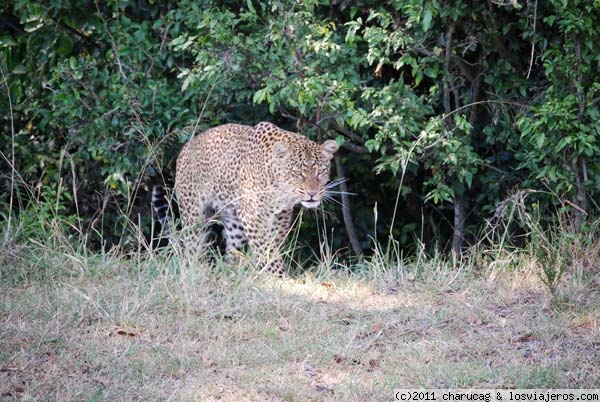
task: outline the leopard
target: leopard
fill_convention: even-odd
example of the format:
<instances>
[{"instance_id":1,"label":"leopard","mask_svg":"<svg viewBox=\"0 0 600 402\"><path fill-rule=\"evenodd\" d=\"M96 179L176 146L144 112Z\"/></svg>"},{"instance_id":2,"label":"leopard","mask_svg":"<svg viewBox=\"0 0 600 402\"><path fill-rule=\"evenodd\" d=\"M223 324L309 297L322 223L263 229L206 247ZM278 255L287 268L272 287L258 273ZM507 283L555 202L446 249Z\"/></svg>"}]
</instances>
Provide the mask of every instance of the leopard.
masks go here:
<instances>
[{"instance_id":1,"label":"leopard","mask_svg":"<svg viewBox=\"0 0 600 402\"><path fill-rule=\"evenodd\" d=\"M184 145L176 161L175 183L174 187L180 216L184 248L197 251L207 246L206 222L217 220L223 227L226 257L230 260L238 260L244 247L249 246L255 264L261 269L282 275L286 269L282 256L282 247L291 227L294 209L298 206L313 210L330 197L330 190L335 181L330 181L330 163L339 147L336 141L329 139L319 144L298 133L287 131L269 122L261 122L253 126L231 123L210 128L195 136ZM168 215L163 200L164 190L156 186L153 192L153 206L162 226L166 226Z\"/></svg>"}]
</instances>

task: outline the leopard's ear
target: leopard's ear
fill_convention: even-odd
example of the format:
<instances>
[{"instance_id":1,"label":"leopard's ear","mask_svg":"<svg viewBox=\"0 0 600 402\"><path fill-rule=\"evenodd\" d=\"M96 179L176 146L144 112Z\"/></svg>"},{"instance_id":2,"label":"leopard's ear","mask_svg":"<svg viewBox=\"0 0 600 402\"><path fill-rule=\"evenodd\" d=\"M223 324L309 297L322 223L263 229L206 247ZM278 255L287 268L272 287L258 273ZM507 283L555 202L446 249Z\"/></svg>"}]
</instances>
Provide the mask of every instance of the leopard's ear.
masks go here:
<instances>
[{"instance_id":1,"label":"leopard's ear","mask_svg":"<svg viewBox=\"0 0 600 402\"><path fill-rule=\"evenodd\" d=\"M333 154L337 151L339 147L336 141L332 140L328 140L326 141L320 145L320 148L324 155L325 156L329 159L333 158Z\"/></svg>"},{"instance_id":2,"label":"leopard's ear","mask_svg":"<svg viewBox=\"0 0 600 402\"><path fill-rule=\"evenodd\" d=\"M276 157L283 158L287 156L288 152L288 146L285 142L281 141L278 141L273 144L273 151Z\"/></svg>"}]
</instances>

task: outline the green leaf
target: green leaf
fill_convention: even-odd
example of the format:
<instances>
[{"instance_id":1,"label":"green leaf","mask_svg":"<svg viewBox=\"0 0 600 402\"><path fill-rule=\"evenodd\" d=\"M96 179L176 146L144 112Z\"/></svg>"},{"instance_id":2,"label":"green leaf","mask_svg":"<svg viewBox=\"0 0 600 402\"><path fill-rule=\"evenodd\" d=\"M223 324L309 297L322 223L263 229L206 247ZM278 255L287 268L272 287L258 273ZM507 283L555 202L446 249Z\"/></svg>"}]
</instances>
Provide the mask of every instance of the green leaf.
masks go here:
<instances>
[{"instance_id":1,"label":"green leaf","mask_svg":"<svg viewBox=\"0 0 600 402\"><path fill-rule=\"evenodd\" d=\"M535 142L536 140L536 145L538 149L542 149L545 143L546 136L542 133L541 133L536 137Z\"/></svg>"},{"instance_id":2,"label":"green leaf","mask_svg":"<svg viewBox=\"0 0 600 402\"><path fill-rule=\"evenodd\" d=\"M419 69L420 70L416 70L415 75L414 73L415 86L419 86L424 76L422 71Z\"/></svg>"},{"instance_id":3,"label":"green leaf","mask_svg":"<svg viewBox=\"0 0 600 402\"><path fill-rule=\"evenodd\" d=\"M555 148L555 152L559 152L568 145L572 144L571 143L571 137L565 137L561 139Z\"/></svg>"},{"instance_id":4,"label":"green leaf","mask_svg":"<svg viewBox=\"0 0 600 402\"><path fill-rule=\"evenodd\" d=\"M188 87L194 80L194 76L191 74L187 74L189 75L186 75L181 88L181 92L184 92Z\"/></svg>"},{"instance_id":5,"label":"green leaf","mask_svg":"<svg viewBox=\"0 0 600 402\"><path fill-rule=\"evenodd\" d=\"M469 171L465 171L467 172L464 172L464 179L468 188L470 189L472 185L473 177L473 173Z\"/></svg>"},{"instance_id":6,"label":"green leaf","mask_svg":"<svg viewBox=\"0 0 600 402\"><path fill-rule=\"evenodd\" d=\"M17 44L17 42L9 35L0 35L0 48L5 47L9 47L16 46Z\"/></svg>"},{"instance_id":7,"label":"green leaf","mask_svg":"<svg viewBox=\"0 0 600 402\"><path fill-rule=\"evenodd\" d=\"M252 0L246 0L248 9L252 14L256 14L256 11L252 3Z\"/></svg>"},{"instance_id":8,"label":"green leaf","mask_svg":"<svg viewBox=\"0 0 600 402\"><path fill-rule=\"evenodd\" d=\"M27 70L25 66L21 64L20 64L16 66L15 66L12 71L13 74L26 74L27 72Z\"/></svg>"},{"instance_id":9,"label":"green leaf","mask_svg":"<svg viewBox=\"0 0 600 402\"><path fill-rule=\"evenodd\" d=\"M263 103L266 99L268 103L270 100L271 95L271 91L269 87L266 87L257 91L256 91L253 97L253 103L258 104Z\"/></svg>"},{"instance_id":10,"label":"green leaf","mask_svg":"<svg viewBox=\"0 0 600 402\"><path fill-rule=\"evenodd\" d=\"M424 73L427 77L434 79L437 78L438 72L438 70L430 67L426 67L428 68L425 68Z\"/></svg>"},{"instance_id":11,"label":"green leaf","mask_svg":"<svg viewBox=\"0 0 600 402\"><path fill-rule=\"evenodd\" d=\"M423 14L423 18L422 23L423 31L426 32L430 30L432 22L433 16L433 15L432 11L430 7L426 7Z\"/></svg>"},{"instance_id":12,"label":"green leaf","mask_svg":"<svg viewBox=\"0 0 600 402\"><path fill-rule=\"evenodd\" d=\"M57 45L56 52L59 55L67 55L71 53L73 48L73 42L66 34L62 33L59 37L57 41Z\"/></svg>"}]
</instances>

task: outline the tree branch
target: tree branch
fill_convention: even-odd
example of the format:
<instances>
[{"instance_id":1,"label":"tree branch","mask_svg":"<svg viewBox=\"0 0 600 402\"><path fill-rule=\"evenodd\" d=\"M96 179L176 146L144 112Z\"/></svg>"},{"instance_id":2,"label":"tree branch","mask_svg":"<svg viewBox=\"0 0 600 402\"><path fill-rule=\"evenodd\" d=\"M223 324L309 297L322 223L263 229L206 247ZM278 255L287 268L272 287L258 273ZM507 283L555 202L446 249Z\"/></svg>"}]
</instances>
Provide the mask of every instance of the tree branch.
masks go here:
<instances>
[{"instance_id":1,"label":"tree branch","mask_svg":"<svg viewBox=\"0 0 600 402\"><path fill-rule=\"evenodd\" d=\"M348 150L356 153L363 154L369 153L369 150L364 146L357 145L347 141L342 144L342 147Z\"/></svg>"},{"instance_id":2,"label":"tree branch","mask_svg":"<svg viewBox=\"0 0 600 402\"><path fill-rule=\"evenodd\" d=\"M450 73L451 49L452 39L454 31L454 24L451 24L448 29L446 40L446 44L444 64L443 92L443 102L445 114L449 116L452 110L450 95L451 90L450 81L449 77ZM453 119L449 118L445 120L447 126L453 126Z\"/></svg>"},{"instance_id":3,"label":"tree branch","mask_svg":"<svg viewBox=\"0 0 600 402\"><path fill-rule=\"evenodd\" d=\"M366 142L365 141L362 137L355 133L339 126L335 120L331 124L331 128L335 131L341 134L355 142L362 145Z\"/></svg>"}]
</instances>

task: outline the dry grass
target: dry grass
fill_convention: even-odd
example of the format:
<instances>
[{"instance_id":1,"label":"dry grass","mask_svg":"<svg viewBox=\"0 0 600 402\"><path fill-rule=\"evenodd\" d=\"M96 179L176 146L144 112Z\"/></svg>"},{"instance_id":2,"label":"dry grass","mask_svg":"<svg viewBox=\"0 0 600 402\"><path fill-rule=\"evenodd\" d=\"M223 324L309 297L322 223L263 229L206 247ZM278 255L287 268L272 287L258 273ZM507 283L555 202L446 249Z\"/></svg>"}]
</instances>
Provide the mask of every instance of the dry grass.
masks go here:
<instances>
[{"instance_id":1,"label":"dry grass","mask_svg":"<svg viewBox=\"0 0 600 402\"><path fill-rule=\"evenodd\" d=\"M437 258L377 271L367 276L323 272L285 279L257 275L251 270L217 269L173 257L124 260L110 255L86 257L33 245L17 247L11 244L0 251L0 400L117 401L121 400L230 401L373 401L390 400L394 388L423 387L488 387L567 388L596 386L600 373L600 300L597 276L566 278L559 299L552 299L526 259L508 256L511 265L518 268L507 269L498 258L491 267L466 261L459 270Z\"/></svg>"}]
</instances>

